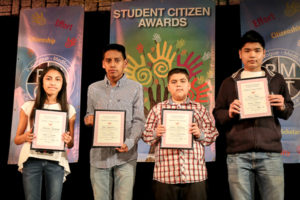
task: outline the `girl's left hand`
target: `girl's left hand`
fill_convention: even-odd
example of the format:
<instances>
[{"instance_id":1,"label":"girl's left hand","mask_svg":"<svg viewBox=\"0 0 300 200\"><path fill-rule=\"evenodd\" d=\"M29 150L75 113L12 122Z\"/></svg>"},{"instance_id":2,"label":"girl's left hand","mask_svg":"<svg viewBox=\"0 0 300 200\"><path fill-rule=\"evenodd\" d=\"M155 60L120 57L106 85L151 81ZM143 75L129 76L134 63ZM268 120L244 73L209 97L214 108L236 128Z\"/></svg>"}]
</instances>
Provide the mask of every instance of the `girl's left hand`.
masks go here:
<instances>
[{"instance_id":1,"label":"girl's left hand","mask_svg":"<svg viewBox=\"0 0 300 200\"><path fill-rule=\"evenodd\" d=\"M67 133L63 133L63 140L66 144L68 147L69 147L72 141L72 137L70 136L70 132L65 132Z\"/></svg>"}]
</instances>

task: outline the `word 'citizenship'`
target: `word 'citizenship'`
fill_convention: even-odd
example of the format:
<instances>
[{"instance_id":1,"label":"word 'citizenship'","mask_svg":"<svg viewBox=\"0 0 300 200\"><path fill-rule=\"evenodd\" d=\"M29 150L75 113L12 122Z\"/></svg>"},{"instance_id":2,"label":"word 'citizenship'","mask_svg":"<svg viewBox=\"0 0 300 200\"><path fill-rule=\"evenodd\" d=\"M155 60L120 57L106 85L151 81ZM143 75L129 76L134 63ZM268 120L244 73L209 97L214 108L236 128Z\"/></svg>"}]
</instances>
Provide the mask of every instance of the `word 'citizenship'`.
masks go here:
<instances>
[{"instance_id":1,"label":"word 'citizenship'","mask_svg":"<svg viewBox=\"0 0 300 200\"><path fill-rule=\"evenodd\" d=\"M272 32L271 34L271 38L277 38L282 37L286 35L287 35L300 31L300 27L298 24L297 26L293 26L290 28L289 29L277 32Z\"/></svg>"},{"instance_id":2,"label":"word 'citizenship'","mask_svg":"<svg viewBox=\"0 0 300 200\"><path fill-rule=\"evenodd\" d=\"M31 41L41 43L47 43L52 45L55 44L56 40L53 38L48 38L50 37L46 38L39 38L31 36L30 39Z\"/></svg>"},{"instance_id":3,"label":"word 'citizenship'","mask_svg":"<svg viewBox=\"0 0 300 200\"><path fill-rule=\"evenodd\" d=\"M114 10L113 15L113 17L117 19L120 18L131 18L152 17L160 17L164 16L166 9L167 8L138 8L136 9L128 9ZM189 8L169 8L167 11L167 15L170 17L186 17L205 16L210 16L211 14L211 8L209 7L191 7Z\"/></svg>"},{"instance_id":4,"label":"word 'citizenship'","mask_svg":"<svg viewBox=\"0 0 300 200\"><path fill-rule=\"evenodd\" d=\"M296 135L300 134L300 131L299 130L291 129L283 129L281 130L282 134Z\"/></svg>"}]
</instances>

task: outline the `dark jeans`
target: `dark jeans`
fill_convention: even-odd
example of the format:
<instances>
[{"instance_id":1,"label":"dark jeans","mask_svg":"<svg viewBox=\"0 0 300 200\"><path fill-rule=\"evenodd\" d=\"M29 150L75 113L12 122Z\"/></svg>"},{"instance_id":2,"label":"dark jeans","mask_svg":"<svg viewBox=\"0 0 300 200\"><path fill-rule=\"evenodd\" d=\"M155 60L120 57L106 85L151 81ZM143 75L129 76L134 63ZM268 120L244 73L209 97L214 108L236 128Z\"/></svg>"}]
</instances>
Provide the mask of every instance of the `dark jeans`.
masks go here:
<instances>
[{"instance_id":1,"label":"dark jeans","mask_svg":"<svg viewBox=\"0 0 300 200\"><path fill-rule=\"evenodd\" d=\"M207 198L206 189L206 185L205 181L195 183L179 184L169 184L161 183L157 181L153 181L153 188L155 200L206 200Z\"/></svg>"},{"instance_id":2,"label":"dark jeans","mask_svg":"<svg viewBox=\"0 0 300 200\"><path fill-rule=\"evenodd\" d=\"M64 174L64 168L54 161L50 161L41 159L30 158L24 163L23 174L23 183L25 195L25 200L41 200L42 179L44 175L45 180L46 196L47 200L60 200L62 191Z\"/></svg>"}]
</instances>

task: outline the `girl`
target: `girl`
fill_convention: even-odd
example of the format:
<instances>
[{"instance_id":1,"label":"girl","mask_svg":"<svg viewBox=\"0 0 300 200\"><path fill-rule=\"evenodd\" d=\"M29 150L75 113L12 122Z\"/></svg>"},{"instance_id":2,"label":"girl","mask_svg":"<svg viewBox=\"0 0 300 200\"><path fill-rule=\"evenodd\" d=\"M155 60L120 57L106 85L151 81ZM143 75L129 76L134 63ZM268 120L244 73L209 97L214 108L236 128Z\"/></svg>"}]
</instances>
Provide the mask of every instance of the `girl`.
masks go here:
<instances>
[{"instance_id":1,"label":"girl","mask_svg":"<svg viewBox=\"0 0 300 200\"><path fill-rule=\"evenodd\" d=\"M14 141L17 145L24 144L20 152L18 166L19 166L19 170L23 175L23 182L25 197L26 200L41 200L42 178L44 174L45 180L46 198L49 200L60 200L62 191L63 182L70 171L68 162L66 152L57 151L49 152L44 152L32 150L30 148L31 143L35 137L33 133L33 126L35 115L35 109L42 109L59 110L67 112L69 120L68 125L69 131L62 134L62 139L68 148L72 148L74 139L73 139L75 119L76 117L76 112L73 106L67 103L67 83L63 72L58 66L48 66L42 73L39 79L36 97L35 101L29 101L23 104L20 113L20 117L15 139Z\"/></svg>"}]
</instances>

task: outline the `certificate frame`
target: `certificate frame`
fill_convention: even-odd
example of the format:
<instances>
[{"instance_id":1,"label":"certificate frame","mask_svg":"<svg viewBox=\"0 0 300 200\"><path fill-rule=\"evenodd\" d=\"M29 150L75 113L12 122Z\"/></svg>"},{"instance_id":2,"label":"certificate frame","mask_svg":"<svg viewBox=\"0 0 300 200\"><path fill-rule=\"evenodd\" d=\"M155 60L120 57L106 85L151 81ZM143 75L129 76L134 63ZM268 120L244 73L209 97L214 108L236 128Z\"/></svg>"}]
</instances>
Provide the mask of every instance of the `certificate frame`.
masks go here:
<instances>
[{"instance_id":1,"label":"certificate frame","mask_svg":"<svg viewBox=\"0 0 300 200\"><path fill-rule=\"evenodd\" d=\"M193 136L189 131L190 124L194 123L193 122L194 110L190 109L162 109L162 115L161 120L162 118L162 123L166 128L166 132L161 138L161 143L160 148L165 149L193 149ZM177 127L178 123L181 123L185 128L184 132L182 136L182 137L178 139L179 140L175 142L169 141L173 139L167 139L170 138L167 134L170 134L169 126L168 123L172 123L169 121L172 120L176 125ZM178 118L178 120L179 121L176 121L177 119L172 119L169 117ZM178 122L184 119L188 120L186 121L182 122ZM181 141L182 143L179 142Z\"/></svg>"},{"instance_id":2,"label":"certificate frame","mask_svg":"<svg viewBox=\"0 0 300 200\"><path fill-rule=\"evenodd\" d=\"M32 150L43 151L64 151L65 149L65 143L62 138L62 134L66 132L67 128L67 112L58 110L40 109L35 109L35 116L33 132L35 136L31 144L31 148ZM48 141L50 140L51 142Z\"/></svg>"},{"instance_id":3,"label":"certificate frame","mask_svg":"<svg viewBox=\"0 0 300 200\"><path fill-rule=\"evenodd\" d=\"M120 147L124 144L125 138L125 134L126 114L126 110L112 110L96 109L94 112L94 117L93 136L92 147L95 148L112 147L116 147L114 148ZM102 130L106 128L106 132L114 131L118 131L110 138L107 136L103 135L105 131Z\"/></svg>"},{"instance_id":4,"label":"certificate frame","mask_svg":"<svg viewBox=\"0 0 300 200\"><path fill-rule=\"evenodd\" d=\"M237 89L238 97L242 105L240 111L240 119L247 119L254 118L269 117L273 116L272 108L268 99L268 96L270 93L267 77L260 77L258 78L251 78L238 80L236 84Z\"/></svg>"}]
</instances>

